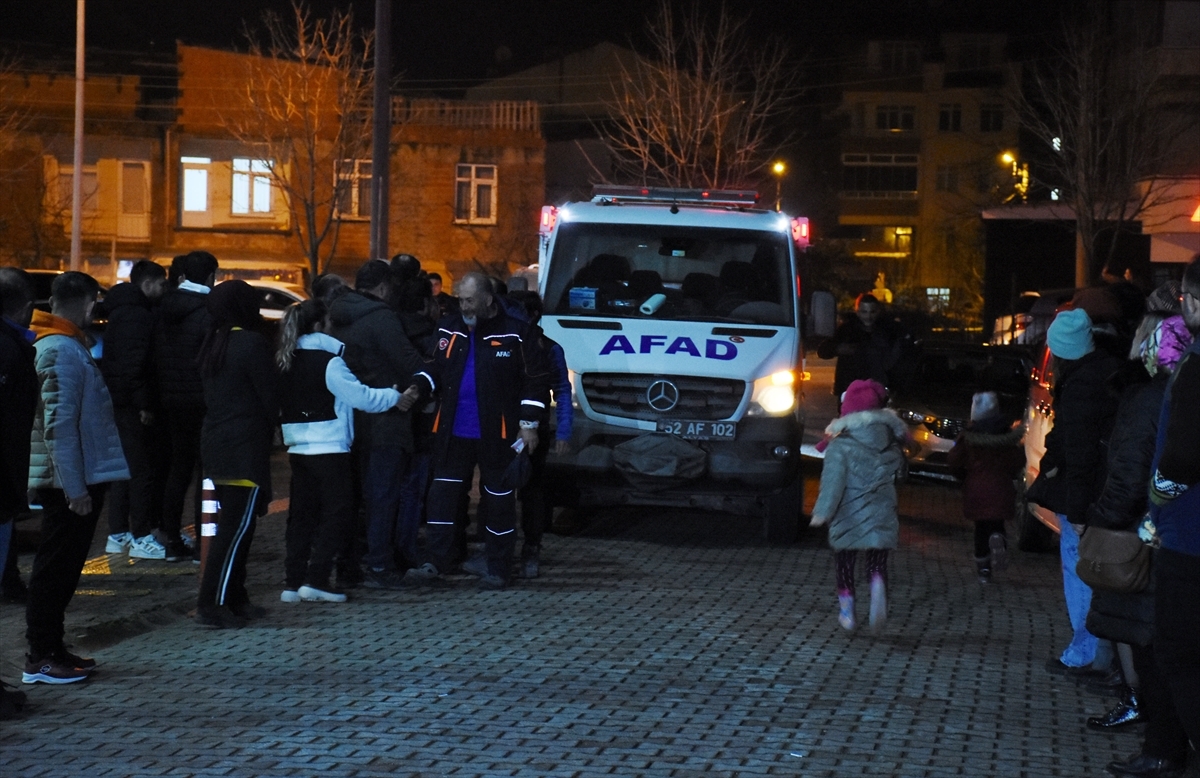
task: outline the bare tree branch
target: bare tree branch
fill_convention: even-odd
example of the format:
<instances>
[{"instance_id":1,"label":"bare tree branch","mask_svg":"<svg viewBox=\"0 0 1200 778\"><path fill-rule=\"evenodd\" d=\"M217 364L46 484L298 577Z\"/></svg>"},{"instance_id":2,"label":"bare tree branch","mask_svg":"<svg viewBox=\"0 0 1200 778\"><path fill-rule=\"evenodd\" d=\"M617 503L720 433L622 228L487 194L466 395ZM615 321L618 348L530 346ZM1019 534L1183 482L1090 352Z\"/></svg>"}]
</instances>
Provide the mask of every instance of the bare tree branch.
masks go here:
<instances>
[{"instance_id":1,"label":"bare tree branch","mask_svg":"<svg viewBox=\"0 0 1200 778\"><path fill-rule=\"evenodd\" d=\"M622 76L607 107L611 121L603 133L618 162L618 175L634 183L696 188L751 187L763 180L766 164L786 139L776 131L797 90L797 73L787 65L787 51L779 41L752 41L745 28L745 19L733 16L723 4L714 19L703 15L697 2L677 15L669 0L659 0L655 16L648 29L651 57L641 58L631 69L622 68Z\"/></svg>"},{"instance_id":2,"label":"bare tree branch","mask_svg":"<svg viewBox=\"0 0 1200 778\"><path fill-rule=\"evenodd\" d=\"M1145 30L1115 24L1101 5L1091 5L1087 16L1066 25L1062 47L1051 59L1031 66L1030 93L1016 97L1013 103L1026 129L1053 152L1048 159L1050 186L1061 189L1062 199L1072 205L1076 216L1077 245L1076 284L1084 286L1116 251L1117 235L1151 209L1169 203L1173 196L1164 177L1172 171L1172 154L1197 131L1196 117L1174 109L1162 51L1136 45L1149 38ZM1103 231L1109 237L1097 252L1097 239Z\"/></svg>"},{"instance_id":3,"label":"bare tree branch","mask_svg":"<svg viewBox=\"0 0 1200 778\"><path fill-rule=\"evenodd\" d=\"M266 13L259 36L246 31L251 44L244 82L239 86L240 104L218 110L223 127L236 139L260 150L273 162L270 172L272 183L283 195L313 277L324 271L336 249L341 224L338 209L352 182L338 174L342 163L363 158L370 146L372 71L368 66L371 38L355 32L351 11L334 10L328 18L318 20L301 0L293 0L289 16Z\"/></svg>"}]
</instances>

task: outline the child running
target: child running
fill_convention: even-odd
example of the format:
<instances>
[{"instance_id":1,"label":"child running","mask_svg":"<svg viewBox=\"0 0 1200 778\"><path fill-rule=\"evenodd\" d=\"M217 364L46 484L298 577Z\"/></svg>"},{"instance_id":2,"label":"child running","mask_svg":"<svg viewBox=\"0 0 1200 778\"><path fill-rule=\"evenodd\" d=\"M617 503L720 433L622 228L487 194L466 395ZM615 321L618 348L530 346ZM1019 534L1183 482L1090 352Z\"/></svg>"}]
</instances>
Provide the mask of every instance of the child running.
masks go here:
<instances>
[{"instance_id":1,"label":"child running","mask_svg":"<svg viewBox=\"0 0 1200 778\"><path fill-rule=\"evenodd\" d=\"M342 358L343 344L326 333L329 323L326 303L315 298L291 305L284 314L276 363L282 374L280 403L283 440L288 449L291 472L290 507L286 531L285 587L280 600L289 603L308 601L342 603L347 595L329 586L335 552L342 547L352 514L354 485L350 449L354 436L353 409L379 414L395 407L402 411L411 406L419 394L414 386L402 395L396 388L369 388L357 380Z\"/></svg>"},{"instance_id":2,"label":"child running","mask_svg":"<svg viewBox=\"0 0 1200 778\"><path fill-rule=\"evenodd\" d=\"M831 422L826 431L828 437L819 491L810 526L829 524L829 543L834 552L836 581L839 604L839 623L846 631L855 629L855 563L859 550L866 551L866 564L870 580L869 624L874 631L880 629L887 619L886 584L888 550L897 547L899 531L896 483L904 471L905 458L902 447L908 437L906 425L892 412L884 408L888 391L874 380L856 380L850 384L842 398L841 416Z\"/></svg>"},{"instance_id":3,"label":"child running","mask_svg":"<svg viewBox=\"0 0 1200 778\"><path fill-rule=\"evenodd\" d=\"M991 391L976 393L973 397L969 423L948 456L947 465L961 474L963 481L963 508L966 518L974 523L974 558L980 583L990 583L993 571L1002 571L1007 565L1007 544L1004 521L1013 516L1016 497L1015 480L1026 461L1022 444L1023 428L1014 428L1001 413L997 395Z\"/></svg>"}]
</instances>

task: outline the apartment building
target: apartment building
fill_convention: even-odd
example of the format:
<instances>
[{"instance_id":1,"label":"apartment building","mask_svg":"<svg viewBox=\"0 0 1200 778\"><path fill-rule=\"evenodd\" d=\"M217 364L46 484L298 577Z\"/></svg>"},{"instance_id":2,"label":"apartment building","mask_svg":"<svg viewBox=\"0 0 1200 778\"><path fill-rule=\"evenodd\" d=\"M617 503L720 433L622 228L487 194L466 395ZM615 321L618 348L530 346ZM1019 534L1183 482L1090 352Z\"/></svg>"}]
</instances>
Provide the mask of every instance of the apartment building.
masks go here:
<instances>
[{"instance_id":1,"label":"apartment building","mask_svg":"<svg viewBox=\"0 0 1200 778\"><path fill-rule=\"evenodd\" d=\"M880 273L899 303L965 319L977 319L982 303L983 250L979 214L983 207L1021 199L1028 184L1028 169L1019 157L1017 118L1008 107L1009 92L1019 88L1019 66L1007 59L1005 35L946 33L933 42L913 39L874 40L849 46L849 65L842 71L843 90L834 118L839 123L837 209L838 235L849 240L852 253L875 276Z\"/></svg>"},{"instance_id":2,"label":"apartment building","mask_svg":"<svg viewBox=\"0 0 1200 778\"><path fill-rule=\"evenodd\" d=\"M322 256L329 269L350 275L369 253L371 155L368 147L351 159L331 159L313 175L319 183L311 215L278 181L313 172L306 161L273 152L271 145L230 131L229 117L247 97L246 80L254 59L245 54L181 45L168 61L92 52L86 81L82 227L85 268L107 284L119 280L137 258L168 262L175 255L198 249L212 251L232 275L303 283L311 272L298 233L311 221L332 224ZM533 262L536 256L536 225L543 187L544 147L535 104L510 102L412 101L396 96L392 107L390 253L409 252L450 278L474 268L501 270ZM0 78L0 93L14 118L0 139L0 260L32 266L63 267L68 257L73 177L73 75L66 57L29 59Z\"/></svg>"}]
</instances>

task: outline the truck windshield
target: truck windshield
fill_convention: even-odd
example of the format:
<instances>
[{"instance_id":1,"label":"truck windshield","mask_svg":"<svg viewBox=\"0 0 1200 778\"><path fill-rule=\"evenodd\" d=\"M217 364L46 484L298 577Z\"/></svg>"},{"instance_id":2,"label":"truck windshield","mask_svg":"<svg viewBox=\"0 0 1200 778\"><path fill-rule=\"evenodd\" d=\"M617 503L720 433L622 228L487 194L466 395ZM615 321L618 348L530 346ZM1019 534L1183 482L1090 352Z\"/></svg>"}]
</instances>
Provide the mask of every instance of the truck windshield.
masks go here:
<instances>
[{"instance_id":1,"label":"truck windshield","mask_svg":"<svg viewBox=\"0 0 1200 778\"><path fill-rule=\"evenodd\" d=\"M619 317L741 322L787 326L793 323L795 305L787 235L768 231L577 222L560 224L548 273L545 299L546 311L560 315L598 315Z\"/></svg>"}]
</instances>

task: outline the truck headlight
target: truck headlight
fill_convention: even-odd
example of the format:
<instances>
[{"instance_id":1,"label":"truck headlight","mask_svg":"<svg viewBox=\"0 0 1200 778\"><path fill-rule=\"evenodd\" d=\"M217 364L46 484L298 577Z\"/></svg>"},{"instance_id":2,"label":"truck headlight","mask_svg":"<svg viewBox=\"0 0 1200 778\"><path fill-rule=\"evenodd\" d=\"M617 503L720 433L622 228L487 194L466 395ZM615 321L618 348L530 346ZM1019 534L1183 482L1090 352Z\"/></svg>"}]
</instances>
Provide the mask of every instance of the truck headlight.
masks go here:
<instances>
[{"instance_id":1,"label":"truck headlight","mask_svg":"<svg viewBox=\"0 0 1200 778\"><path fill-rule=\"evenodd\" d=\"M789 369L755 380L751 404L747 412L748 416L779 416L791 412L796 406L795 374Z\"/></svg>"}]
</instances>

